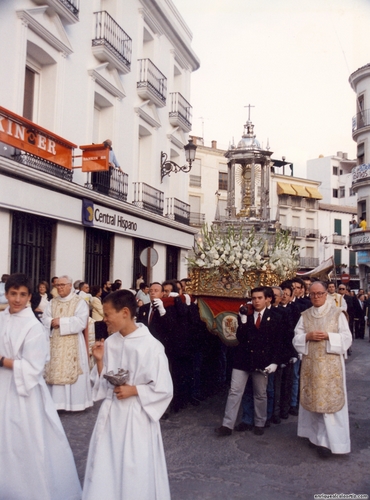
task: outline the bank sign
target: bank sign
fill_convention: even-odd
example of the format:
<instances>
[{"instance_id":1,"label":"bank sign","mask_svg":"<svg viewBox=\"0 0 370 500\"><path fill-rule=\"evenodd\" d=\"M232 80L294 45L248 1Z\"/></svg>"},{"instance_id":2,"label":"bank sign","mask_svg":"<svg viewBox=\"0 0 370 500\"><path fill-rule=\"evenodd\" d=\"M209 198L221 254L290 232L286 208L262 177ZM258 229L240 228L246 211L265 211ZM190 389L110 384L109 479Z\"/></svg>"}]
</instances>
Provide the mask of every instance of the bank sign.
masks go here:
<instances>
[{"instance_id":1,"label":"bank sign","mask_svg":"<svg viewBox=\"0 0 370 500\"><path fill-rule=\"evenodd\" d=\"M95 205L91 200L83 199L82 206L82 225L90 227L97 227L115 232L136 232L138 228L138 221L131 217L127 217L127 215L98 205Z\"/></svg>"}]
</instances>

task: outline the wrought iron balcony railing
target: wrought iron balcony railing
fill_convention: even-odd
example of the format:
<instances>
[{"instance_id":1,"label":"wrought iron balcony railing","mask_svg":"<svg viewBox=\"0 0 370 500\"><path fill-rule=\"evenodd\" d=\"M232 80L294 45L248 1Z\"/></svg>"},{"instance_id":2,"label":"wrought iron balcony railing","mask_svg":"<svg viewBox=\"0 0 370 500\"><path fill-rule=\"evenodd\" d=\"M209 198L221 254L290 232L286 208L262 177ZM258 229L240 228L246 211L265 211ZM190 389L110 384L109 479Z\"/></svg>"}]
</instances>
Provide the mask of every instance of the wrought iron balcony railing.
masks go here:
<instances>
[{"instance_id":1,"label":"wrought iron balcony railing","mask_svg":"<svg viewBox=\"0 0 370 500\"><path fill-rule=\"evenodd\" d=\"M306 238L312 238L318 239L319 237L319 230L317 229L308 228L307 230L306 228Z\"/></svg>"},{"instance_id":2,"label":"wrought iron balcony railing","mask_svg":"<svg viewBox=\"0 0 370 500\"><path fill-rule=\"evenodd\" d=\"M166 216L179 222L189 225L190 223L190 205L176 198L166 198L167 206L167 212Z\"/></svg>"},{"instance_id":3,"label":"wrought iron balcony railing","mask_svg":"<svg viewBox=\"0 0 370 500\"><path fill-rule=\"evenodd\" d=\"M73 170L59 165L39 157L27 152L22 152L16 149L15 152L12 156L13 159L19 163L26 166L40 171L61 179L72 182L73 174Z\"/></svg>"},{"instance_id":4,"label":"wrought iron balcony railing","mask_svg":"<svg viewBox=\"0 0 370 500\"><path fill-rule=\"evenodd\" d=\"M333 234L332 239L333 237L333 243L335 244L339 244L343 245L346 244L346 236L343 235Z\"/></svg>"},{"instance_id":5,"label":"wrought iron balcony railing","mask_svg":"<svg viewBox=\"0 0 370 500\"><path fill-rule=\"evenodd\" d=\"M70 23L74 23L78 22L80 0L34 0L36 4L49 5L56 12Z\"/></svg>"},{"instance_id":6,"label":"wrought iron balcony railing","mask_svg":"<svg viewBox=\"0 0 370 500\"><path fill-rule=\"evenodd\" d=\"M161 191L145 183L139 182L133 182L134 190L134 199L132 203L137 206L144 209L157 214L163 215L164 202L164 193Z\"/></svg>"},{"instance_id":7,"label":"wrought iron balcony railing","mask_svg":"<svg viewBox=\"0 0 370 500\"><path fill-rule=\"evenodd\" d=\"M190 226L200 227L204 225L205 221L205 215L204 213L190 212ZM220 220L222 220L222 219L220 216Z\"/></svg>"},{"instance_id":8,"label":"wrought iron balcony railing","mask_svg":"<svg viewBox=\"0 0 370 500\"><path fill-rule=\"evenodd\" d=\"M319 258L311 257L300 257L300 267L309 268L314 268L318 266L319 264Z\"/></svg>"},{"instance_id":9,"label":"wrought iron balcony railing","mask_svg":"<svg viewBox=\"0 0 370 500\"><path fill-rule=\"evenodd\" d=\"M365 127L370 126L370 109L366 109L368 110L363 110L355 115L352 119L352 133L353 133Z\"/></svg>"},{"instance_id":10,"label":"wrought iron balcony railing","mask_svg":"<svg viewBox=\"0 0 370 500\"><path fill-rule=\"evenodd\" d=\"M355 183L359 182L364 181L368 182L370 177L370 163L366 163L368 164L362 164L357 166L352 169L352 182Z\"/></svg>"},{"instance_id":11,"label":"wrought iron balcony railing","mask_svg":"<svg viewBox=\"0 0 370 500\"><path fill-rule=\"evenodd\" d=\"M167 79L150 59L138 59L139 67L139 75L137 84L138 94L144 99L149 99L154 102L157 106L162 107L166 105L167 89Z\"/></svg>"},{"instance_id":12,"label":"wrought iron balcony railing","mask_svg":"<svg viewBox=\"0 0 370 500\"><path fill-rule=\"evenodd\" d=\"M295 227L291 227L291 234L293 237L304 238L306 237L307 229L305 228Z\"/></svg>"},{"instance_id":13,"label":"wrought iron balcony railing","mask_svg":"<svg viewBox=\"0 0 370 500\"><path fill-rule=\"evenodd\" d=\"M92 43L94 55L101 61L110 63L123 73L129 73L131 65L132 40L127 34L106 11L99 11L94 13L95 17L95 34Z\"/></svg>"},{"instance_id":14,"label":"wrought iron balcony railing","mask_svg":"<svg viewBox=\"0 0 370 500\"><path fill-rule=\"evenodd\" d=\"M128 175L124 173L120 170L115 168L110 168L109 171L95 172L91 173L91 182L86 183L84 186L97 192L122 201L127 201L128 189Z\"/></svg>"},{"instance_id":15,"label":"wrought iron balcony railing","mask_svg":"<svg viewBox=\"0 0 370 500\"><path fill-rule=\"evenodd\" d=\"M189 132L192 126L192 107L184 97L179 92L169 93L171 101L171 106L169 114L169 119L170 123L174 126L180 126L184 131Z\"/></svg>"}]
</instances>

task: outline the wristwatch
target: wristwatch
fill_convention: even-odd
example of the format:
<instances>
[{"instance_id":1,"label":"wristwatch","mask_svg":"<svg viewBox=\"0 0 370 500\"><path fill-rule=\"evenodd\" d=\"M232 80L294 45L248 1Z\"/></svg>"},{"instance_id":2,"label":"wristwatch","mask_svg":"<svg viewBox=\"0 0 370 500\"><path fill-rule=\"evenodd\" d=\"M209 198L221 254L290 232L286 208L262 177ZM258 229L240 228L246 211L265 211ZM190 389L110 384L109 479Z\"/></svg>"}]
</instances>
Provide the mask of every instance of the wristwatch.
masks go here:
<instances>
[{"instance_id":1,"label":"wristwatch","mask_svg":"<svg viewBox=\"0 0 370 500\"><path fill-rule=\"evenodd\" d=\"M4 365L4 361L5 357L3 356L0 360L0 367L3 367Z\"/></svg>"}]
</instances>

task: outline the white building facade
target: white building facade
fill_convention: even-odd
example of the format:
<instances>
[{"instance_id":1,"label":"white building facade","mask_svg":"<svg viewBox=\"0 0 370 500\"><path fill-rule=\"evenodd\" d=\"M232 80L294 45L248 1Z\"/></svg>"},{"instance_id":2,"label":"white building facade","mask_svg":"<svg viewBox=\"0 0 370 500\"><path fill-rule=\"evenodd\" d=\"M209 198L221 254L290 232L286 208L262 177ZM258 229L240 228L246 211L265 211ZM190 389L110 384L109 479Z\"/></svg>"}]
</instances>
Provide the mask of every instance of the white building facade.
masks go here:
<instances>
[{"instance_id":1,"label":"white building facade","mask_svg":"<svg viewBox=\"0 0 370 500\"><path fill-rule=\"evenodd\" d=\"M192 72L199 68L199 61L191 46L191 32L171 0L94 0L90 2L75 0L5 0L0 3L0 29L3 43L0 58L0 216L3 237L0 243L1 272L25 272L35 281L66 273L95 285L109 279L121 278L125 288L133 286L137 274L143 273L146 279L180 278L187 274L187 252L193 245L195 231L190 225L186 173L161 175L161 153L182 166L185 162L184 150L191 127L190 85ZM80 145L102 144L107 139L111 140L120 169L92 173L83 171ZM66 145L73 153L72 168L61 166L62 155L54 155L54 142ZM159 260L150 271L140 260L141 250L150 247ZM22 146L22 132L30 143L36 137L32 153Z\"/></svg>"},{"instance_id":2,"label":"white building facade","mask_svg":"<svg viewBox=\"0 0 370 500\"><path fill-rule=\"evenodd\" d=\"M307 174L309 178L321 181L320 191L323 197L319 204L320 238L321 242L320 249L320 261L332 256L335 264L337 278L341 279L344 273L347 284L355 289L359 288L359 273L356 256L350 245L350 225L352 220L357 218L357 196L352 187L352 170L356 164L356 160L349 159L346 152L338 152L334 155L325 157L321 156L307 161Z\"/></svg>"},{"instance_id":3,"label":"white building facade","mask_svg":"<svg viewBox=\"0 0 370 500\"><path fill-rule=\"evenodd\" d=\"M370 289L370 231L369 227L370 217L370 63L351 73L349 80L350 84L356 95L356 114L352 120L352 135L353 139L357 144L357 166L352 169L353 190L357 195L357 216L366 220L368 225L365 231L357 230L351 233L351 243L353 250L357 252L357 256L360 273L361 287L365 289Z\"/></svg>"}]
</instances>

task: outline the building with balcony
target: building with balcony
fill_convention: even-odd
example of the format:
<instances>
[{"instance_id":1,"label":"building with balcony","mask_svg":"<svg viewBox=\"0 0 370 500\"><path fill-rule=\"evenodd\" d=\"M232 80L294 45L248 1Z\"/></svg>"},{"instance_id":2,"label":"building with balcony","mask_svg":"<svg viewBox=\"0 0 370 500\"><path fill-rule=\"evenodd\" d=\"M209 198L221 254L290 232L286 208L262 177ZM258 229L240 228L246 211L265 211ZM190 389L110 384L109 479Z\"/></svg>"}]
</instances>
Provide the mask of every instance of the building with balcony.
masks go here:
<instances>
[{"instance_id":1,"label":"building with balcony","mask_svg":"<svg viewBox=\"0 0 370 500\"><path fill-rule=\"evenodd\" d=\"M356 114L352 120L352 135L353 139L357 144L357 164L352 171L352 186L353 192L357 194L357 215L358 219L361 217L367 221L369 229L370 215L370 63L353 72L350 76L349 82L356 95ZM350 236L350 242L353 249L357 254L357 261L359 269L361 287L365 289L370 289L370 232L368 228L366 231L355 229Z\"/></svg>"},{"instance_id":2,"label":"building with balcony","mask_svg":"<svg viewBox=\"0 0 370 500\"><path fill-rule=\"evenodd\" d=\"M359 279L356 254L351 248L349 239L350 229L350 224L353 218L357 218L357 195L352 187L352 170L357 160L349 159L347 153L339 151L334 155L325 157L321 156L307 161L307 176L320 182L320 192L324 198L319 202L320 238L321 244L319 248L320 262L332 256L336 267L336 274L339 279L342 274L350 275L349 285L355 289L359 288Z\"/></svg>"},{"instance_id":3,"label":"building with balcony","mask_svg":"<svg viewBox=\"0 0 370 500\"><path fill-rule=\"evenodd\" d=\"M85 2L78 0L7 0L0 3L0 26L3 44L0 60L0 218L3 236L0 242L1 272L26 272L34 282L67 273L75 279L85 279L91 284L98 284L108 279L121 278L125 288L132 287L139 272L147 279L181 278L187 274L187 252L193 246L195 230L191 225L187 186L189 176L182 172L161 177L161 155L165 152L169 159L181 165L185 163L184 147L187 143L192 119L190 96L191 73L199 68L199 60L191 46L192 34L172 0L134 0L127 2L104 0ZM104 149L85 162L89 146L102 144L106 139L111 139L119 169L102 170L100 166L89 170L86 165L106 159L110 151ZM159 260L151 271L140 261L140 253L147 247L154 248Z\"/></svg>"}]
</instances>

